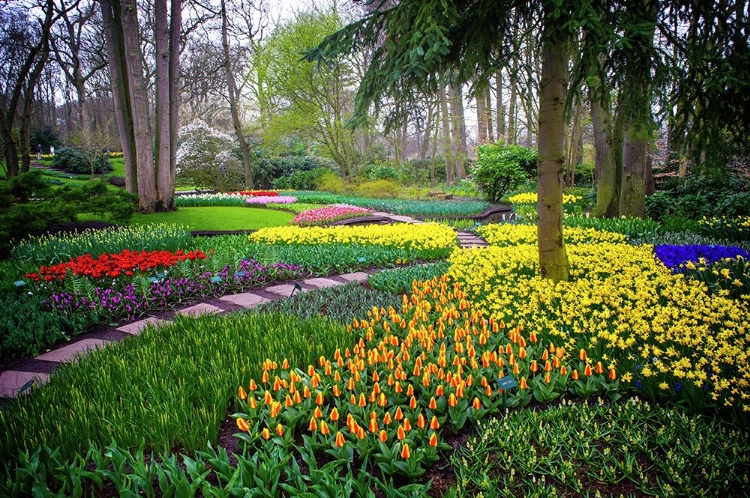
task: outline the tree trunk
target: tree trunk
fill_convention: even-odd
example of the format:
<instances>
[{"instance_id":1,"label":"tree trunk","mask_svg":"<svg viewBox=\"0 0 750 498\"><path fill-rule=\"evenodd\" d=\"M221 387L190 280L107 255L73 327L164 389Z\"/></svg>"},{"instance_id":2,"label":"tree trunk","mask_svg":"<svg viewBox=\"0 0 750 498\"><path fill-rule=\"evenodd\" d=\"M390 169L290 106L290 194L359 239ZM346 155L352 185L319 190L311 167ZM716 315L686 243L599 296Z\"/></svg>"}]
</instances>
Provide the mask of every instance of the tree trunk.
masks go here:
<instances>
[{"instance_id":1,"label":"tree trunk","mask_svg":"<svg viewBox=\"0 0 750 498\"><path fill-rule=\"evenodd\" d=\"M477 90L475 96L477 108L477 144L484 144L488 142L487 116L486 105L486 98L485 96L486 90Z\"/></svg>"},{"instance_id":2,"label":"tree trunk","mask_svg":"<svg viewBox=\"0 0 750 498\"><path fill-rule=\"evenodd\" d=\"M543 58L539 100L538 193L538 238L539 260L541 276L555 281L568 280L570 271L562 230L562 204L564 149L565 138L564 131L568 79L567 66L569 57L568 50L568 40L563 28L557 29L553 26L545 9Z\"/></svg>"},{"instance_id":3,"label":"tree trunk","mask_svg":"<svg viewBox=\"0 0 750 498\"><path fill-rule=\"evenodd\" d=\"M487 136L488 142L494 142L495 140L493 126L492 100L491 93L489 87L485 92L486 103L485 114L485 118L487 125Z\"/></svg>"},{"instance_id":4,"label":"tree trunk","mask_svg":"<svg viewBox=\"0 0 750 498\"><path fill-rule=\"evenodd\" d=\"M135 156L137 167L139 210L145 213L151 212L155 210L157 200L153 150L149 123L148 100L141 56L138 32L137 9L135 0L122 0L122 25L124 44L124 52L133 122L133 133L135 141Z\"/></svg>"},{"instance_id":5,"label":"tree trunk","mask_svg":"<svg viewBox=\"0 0 750 498\"><path fill-rule=\"evenodd\" d=\"M170 106L169 98L170 76L170 52L169 48L170 28L167 7L167 0L155 0L154 5L155 21L154 25L155 47L155 106L155 161L157 180L157 201L154 206L156 210L169 210L169 198L164 198L164 194L168 195L168 187L170 179ZM163 194L162 187L167 187Z\"/></svg>"},{"instance_id":6,"label":"tree trunk","mask_svg":"<svg viewBox=\"0 0 750 498\"><path fill-rule=\"evenodd\" d=\"M455 165L452 147L451 132L451 122L448 110L448 95L447 84L443 82L443 86L440 95L440 108L442 128L441 131L444 153L446 173L446 184L451 186L454 182L454 169Z\"/></svg>"},{"instance_id":7,"label":"tree trunk","mask_svg":"<svg viewBox=\"0 0 750 498\"><path fill-rule=\"evenodd\" d=\"M170 11L171 18L170 31L170 56L169 79L169 111L170 115L169 126L170 150L169 173L169 183L160 185L163 199L165 204L165 209L172 210L176 209L174 201L175 191L176 163L179 125L180 89L180 66L179 62L180 50L180 42L182 19L182 0L171 0Z\"/></svg>"},{"instance_id":8,"label":"tree trunk","mask_svg":"<svg viewBox=\"0 0 750 498\"><path fill-rule=\"evenodd\" d=\"M637 134L634 130L630 129L625 136L623 159L622 181L620 195L620 214L625 216L642 218L645 214L645 183L647 154L649 141L644 137Z\"/></svg>"},{"instance_id":9,"label":"tree trunk","mask_svg":"<svg viewBox=\"0 0 750 498\"><path fill-rule=\"evenodd\" d=\"M124 159L126 191L134 193L138 192L137 166L135 152L135 139L133 133L133 121L124 51L124 43L122 29L122 17L120 0L100 0L104 33L109 62L110 80L114 101L115 118Z\"/></svg>"},{"instance_id":10,"label":"tree trunk","mask_svg":"<svg viewBox=\"0 0 750 498\"><path fill-rule=\"evenodd\" d=\"M503 83L502 70L498 70L496 74L496 90L495 88L496 96L495 98L496 102L496 112L497 134L497 140L504 140L506 135L505 114L505 107L503 103Z\"/></svg>"},{"instance_id":11,"label":"tree trunk","mask_svg":"<svg viewBox=\"0 0 750 498\"><path fill-rule=\"evenodd\" d=\"M221 0L222 24L222 46L224 58L224 67L233 126L241 151L245 176L245 181L247 188L252 189L254 188L253 174L249 146L245 138L239 114L239 92L235 80L235 72L232 67L232 62L229 44L228 23L226 5L226 0Z\"/></svg>"},{"instance_id":12,"label":"tree trunk","mask_svg":"<svg viewBox=\"0 0 750 498\"><path fill-rule=\"evenodd\" d=\"M592 93L591 104L592 123L595 145L595 159L597 175L597 193L596 204L593 215L597 217L605 217L609 218L618 216L619 208L619 185L617 181L617 171L613 143L610 112L608 107L603 106L601 100L594 98Z\"/></svg>"},{"instance_id":13,"label":"tree trunk","mask_svg":"<svg viewBox=\"0 0 750 498\"><path fill-rule=\"evenodd\" d=\"M452 84L450 88L451 97L450 101L454 146L454 154L456 180L464 179L466 175L465 164L467 153L467 139L464 112L463 96L460 85Z\"/></svg>"}]
</instances>

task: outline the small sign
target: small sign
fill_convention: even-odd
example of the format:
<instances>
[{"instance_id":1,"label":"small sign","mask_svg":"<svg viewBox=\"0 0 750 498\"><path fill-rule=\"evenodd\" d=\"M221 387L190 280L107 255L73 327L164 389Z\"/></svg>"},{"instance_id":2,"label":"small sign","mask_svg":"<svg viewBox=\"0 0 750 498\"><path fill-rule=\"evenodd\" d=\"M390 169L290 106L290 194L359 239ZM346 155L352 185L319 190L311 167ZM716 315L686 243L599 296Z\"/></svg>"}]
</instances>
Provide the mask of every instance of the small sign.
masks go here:
<instances>
[{"instance_id":1,"label":"small sign","mask_svg":"<svg viewBox=\"0 0 750 498\"><path fill-rule=\"evenodd\" d=\"M219 276L214 276L211 278L211 282L214 283L218 283L222 281L222 278Z\"/></svg>"},{"instance_id":2,"label":"small sign","mask_svg":"<svg viewBox=\"0 0 750 498\"><path fill-rule=\"evenodd\" d=\"M22 280L21 280L13 282L17 288L18 288L22 287L26 285L26 282Z\"/></svg>"},{"instance_id":3,"label":"small sign","mask_svg":"<svg viewBox=\"0 0 750 498\"><path fill-rule=\"evenodd\" d=\"M160 279L164 279L166 277L166 273L162 272L156 274L156 278Z\"/></svg>"},{"instance_id":4,"label":"small sign","mask_svg":"<svg viewBox=\"0 0 750 498\"><path fill-rule=\"evenodd\" d=\"M295 291L299 291L302 292L303 290L300 284L296 282L295 281L293 289L290 295L290 297L294 295Z\"/></svg>"},{"instance_id":5,"label":"small sign","mask_svg":"<svg viewBox=\"0 0 750 498\"><path fill-rule=\"evenodd\" d=\"M508 375L502 378L501 378L496 381L499 388L504 390L508 390L512 388L517 386L518 384L514 377L510 375Z\"/></svg>"},{"instance_id":6,"label":"small sign","mask_svg":"<svg viewBox=\"0 0 750 498\"><path fill-rule=\"evenodd\" d=\"M155 277L149 277L149 279L148 279L150 283L157 283L161 281Z\"/></svg>"},{"instance_id":7,"label":"small sign","mask_svg":"<svg viewBox=\"0 0 750 498\"><path fill-rule=\"evenodd\" d=\"M235 276L239 278L244 277L246 274L246 272L242 271L240 271L235 273Z\"/></svg>"},{"instance_id":8,"label":"small sign","mask_svg":"<svg viewBox=\"0 0 750 498\"><path fill-rule=\"evenodd\" d=\"M366 258L364 257L359 257L357 261L360 263L362 263L366 262Z\"/></svg>"}]
</instances>

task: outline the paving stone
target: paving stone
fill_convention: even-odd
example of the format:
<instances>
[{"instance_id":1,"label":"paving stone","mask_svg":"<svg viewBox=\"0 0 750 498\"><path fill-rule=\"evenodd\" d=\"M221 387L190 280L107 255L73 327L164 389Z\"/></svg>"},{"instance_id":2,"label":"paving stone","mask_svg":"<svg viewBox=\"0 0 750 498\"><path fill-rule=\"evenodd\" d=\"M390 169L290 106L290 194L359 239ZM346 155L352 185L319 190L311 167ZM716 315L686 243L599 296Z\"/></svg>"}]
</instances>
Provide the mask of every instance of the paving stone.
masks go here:
<instances>
[{"instance_id":1,"label":"paving stone","mask_svg":"<svg viewBox=\"0 0 750 498\"><path fill-rule=\"evenodd\" d=\"M294 289L294 284L281 284L265 288L264 291L284 297L289 297ZM295 294L301 292L306 292L306 288L301 290L296 290Z\"/></svg>"},{"instance_id":2,"label":"paving stone","mask_svg":"<svg viewBox=\"0 0 750 498\"><path fill-rule=\"evenodd\" d=\"M229 302L243 307L248 308L254 307L269 300L256 294L248 292L249 293L244 293L231 295L227 295L220 298L220 300Z\"/></svg>"},{"instance_id":3,"label":"paving stone","mask_svg":"<svg viewBox=\"0 0 750 498\"><path fill-rule=\"evenodd\" d=\"M77 354L81 354L91 349L102 347L109 342L101 339L85 339L53 351L40 355L35 359L40 360L54 362L64 362L72 360Z\"/></svg>"},{"instance_id":4,"label":"paving stone","mask_svg":"<svg viewBox=\"0 0 750 498\"><path fill-rule=\"evenodd\" d=\"M47 382L51 374L43 373L17 371L5 371L0 376L0 397L15 397L19 394L18 391L29 382L33 380L35 385L40 385Z\"/></svg>"},{"instance_id":5,"label":"paving stone","mask_svg":"<svg viewBox=\"0 0 750 498\"><path fill-rule=\"evenodd\" d=\"M306 284L318 288L325 288L337 286L342 285L341 283L330 279L324 278L311 278L303 281Z\"/></svg>"},{"instance_id":6,"label":"paving stone","mask_svg":"<svg viewBox=\"0 0 750 498\"><path fill-rule=\"evenodd\" d=\"M205 314L211 314L222 313L225 311L220 308L210 304L206 303L198 303L198 304L188 307L178 311L177 314L197 316Z\"/></svg>"},{"instance_id":7,"label":"paving stone","mask_svg":"<svg viewBox=\"0 0 750 498\"><path fill-rule=\"evenodd\" d=\"M156 317L148 317L148 318L138 321L127 324L120 327L116 328L116 330L127 333L133 335L138 335L149 324L158 325L167 321Z\"/></svg>"},{"instance_id":8,"label":"paving stone","mask_svg":"<svg viewBox=\"0 0 750 498\"><path fill-rule=\"evenodd\" d=\"M345 275L340 275L340 277L346 280L351 282L352 281L363 282L367 281L368 276L369 275L363 272L353 272L355 273L343 274Z\"/></svg>"}]
</instances>

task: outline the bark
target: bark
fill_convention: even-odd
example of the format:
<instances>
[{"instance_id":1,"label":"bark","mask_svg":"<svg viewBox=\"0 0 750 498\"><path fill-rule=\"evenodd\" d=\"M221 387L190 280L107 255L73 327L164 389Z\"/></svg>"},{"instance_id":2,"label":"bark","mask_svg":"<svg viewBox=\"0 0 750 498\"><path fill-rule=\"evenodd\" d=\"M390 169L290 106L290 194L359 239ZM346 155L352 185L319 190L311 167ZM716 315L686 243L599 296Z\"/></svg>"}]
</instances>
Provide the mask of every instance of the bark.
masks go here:
<instances>
[{"instance_id":1,"label":"bark","mask_svg":"<svg viewBox=\"0 0 750 498\"><path fill-rule=\"evenodd\" d=\"M123 33L125 62L131 106L136 159L139 202L139 211L146 213L154 211L157 199L153 152L152 148L146 85L141 58L138 32L137 9L135 0L123 0L121 4L122 8L122 29Z\"/></svg>"},{"instance_id":2,"label":"bark","mask_svg":"<svg viewBox=\"0 0 750 498\"><path fill-rule=\"evenodd\" d=\"M156 0L154 4L154 11L155 21L154 25L155 49L155 145L155 161L157 180L157 202L154 206L156 210L168 209L169 199L163 197L169 193L167 189L164 193L161 187L169 185L170 161L170 111L169 107L170 67L170 28L166 0Z\"/></svg>"},{"instance_id":3,"label":"bark","mask_svg":"<svg viewBox=\"0 0 750 498\"><path fill-rule=\"evenodd\" d=\"M487 136L488 142L494 142L495 140L493 126L492 100L491 93L488 88L485 92L486 102L485 113L485 117L487 129Z\"/></svg>"},{"instance_id":4,"label":"bark","mask_svg":"<svg viewBox=\"0 0 750 498\"><path fill-rule=\"evenodd\" d=\"M138 192L137 166L135 159L135 139L133 133L133 122L127 73L125 62L120 0L100 0L104 32L109 62L110 80L114 101L115 118L124 159L126 190L133 193Z\"/></svg>"},{"instance_id":5,"label":"bark","mask_svg":"<svg viewBox=\"0 0 750 498\"><path fill-rule=\"evenodd\" d=\"M170 140L169 183L161 185L162 189L162 197L165 201L165 208L171 210L177 209L174 204L176 169L176 161L179 125L180 91L180 65L179 61L180 49L180 33L182 22L182 0L171 0L170 10L171 14L170 38L169 97L170 129L169 136Z\"/></svg>"},{"instance_id":6,"label":"bark","mask_svg":"<svg viewBox=\"0 0 750 498\"><path fill-rule=\"evenodd\" d=\"M631 128L625 137L623 159L622 181L620 195L620 213L625 216L642 218L645 214L645 187L646 165L649 140L645 137L636 133Z\"/></svg>"},{"instance_id":7,"label":"bark","mask_svg":"<svg viewBox=\"0 0 750 498\"><path fill-rule=\"evenodd\" d=\"M597 174L597 193L596 204L593 215L597 217L618 217L619 187L617 180L617 170L613 142L610 113L608 107L603 106L601 100L591 97L591 106L592 122L595 145L595 158Z\"/></svg>"},{"instance_id":8,"label":"bark","mask_svg":"<svg viewBox=\"0 0 750 498\"><path fill-rule=\"evenodd\" d=\"M544 39L542 71L541 77L538 127L539 131L538 202L538 237L539 259L541 276L556 281L569 279L569 264L565 248L562 229L562 205L564 149L565 140L564 131L568 76L567 71L568 57L568 43L564 34L554 33L554 28L548 20L544 25Z\"/></svg>"},{"instance_id":9,"label":"bark","mask_svg":"<svg viewBox=\"0 0 750 498\"><path fill-rule=\"evenodd\" d=\"M245 176L245 182L248 188L253 189L254 187L253 174L249 146L245 138L239 114L239 92L235 80L235 72L232 66L232 62L229 43L228 24L226 5L225 0L221 0L222 24L222 46L224 58L224 67L233 126L241 151Z\"/></svg>"}]
</instances>

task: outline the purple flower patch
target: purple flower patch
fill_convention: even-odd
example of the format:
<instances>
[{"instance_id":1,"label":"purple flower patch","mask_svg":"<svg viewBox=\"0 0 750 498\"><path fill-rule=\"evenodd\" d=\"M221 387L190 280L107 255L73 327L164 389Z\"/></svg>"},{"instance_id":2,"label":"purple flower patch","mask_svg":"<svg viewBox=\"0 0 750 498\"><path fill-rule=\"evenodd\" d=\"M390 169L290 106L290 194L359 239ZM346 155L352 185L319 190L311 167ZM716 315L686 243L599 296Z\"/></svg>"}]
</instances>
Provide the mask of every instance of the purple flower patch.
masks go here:
<instances>
[{"instance_id":1,"label":"purple flower patch","mask_svg":"<svg viewBox=\"0 0 750 498\"><path fill-rule=\"evenodd\" d=\"M734 246L681 245L660 245L654 247L654 251L657 258L667 267L671 269L675 273L684 271L684 267L680 267L689 261L699 265L702 259L705 266L709 266L717 262L727 259L735 259L740 256L744 259L748 259L748 252L740 247Z\"/></svg>"}]
</instances>

